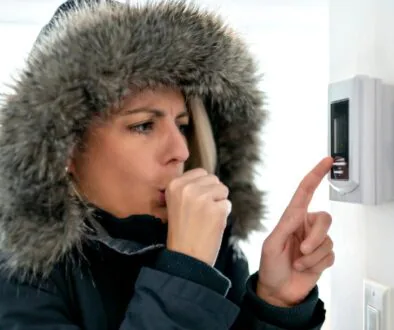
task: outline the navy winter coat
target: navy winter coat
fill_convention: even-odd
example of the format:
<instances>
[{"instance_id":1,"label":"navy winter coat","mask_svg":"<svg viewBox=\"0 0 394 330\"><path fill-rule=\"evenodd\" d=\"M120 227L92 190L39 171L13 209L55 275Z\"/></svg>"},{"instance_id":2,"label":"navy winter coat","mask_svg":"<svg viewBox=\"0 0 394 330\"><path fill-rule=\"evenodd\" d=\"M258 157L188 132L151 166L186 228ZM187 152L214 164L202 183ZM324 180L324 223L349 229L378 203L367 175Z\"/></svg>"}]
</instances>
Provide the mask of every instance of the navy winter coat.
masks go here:
<instances>
[{"instance_id":1,"label":"navy winter coat","mask_svg":"<svg viewBox=\"0 0 394 330\"><path fill-rule=\"evenodd\" d=\"M100 210L99 215L100 222L107 231L100 239L96 239L85 246L84 253L86 260L76 259L73 264L59 263L47 281L23 282L16 279L7 280L4 276L0 284L0 329L19 330L47 329L66 330L126 330L187 329L191 330L224 329L240 330L319 329L324 319L324 311L322 302L318 300L316 287L302 304L290 309L271 306L259 299L254 292L256 276L251 276L248 281L248 267L246 259L239 249L229 243L229 230L226 231L221 251L215 269L193 258L165 249L166 227L161 221L149 216L136 216L119 220Z\"/></svg>"}]
</instances>

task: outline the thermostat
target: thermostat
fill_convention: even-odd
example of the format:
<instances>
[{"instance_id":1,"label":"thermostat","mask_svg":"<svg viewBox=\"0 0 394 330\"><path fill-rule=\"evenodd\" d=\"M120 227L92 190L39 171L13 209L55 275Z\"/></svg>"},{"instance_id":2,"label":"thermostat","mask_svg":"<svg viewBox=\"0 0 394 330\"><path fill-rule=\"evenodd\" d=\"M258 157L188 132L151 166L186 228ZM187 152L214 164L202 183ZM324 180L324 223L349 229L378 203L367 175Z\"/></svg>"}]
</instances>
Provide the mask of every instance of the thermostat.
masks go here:
<instances>
[{"instance_id":1,"label":"thermostat","mask_svg":"<svg viewBox=\"0 0 394 330\"><path fill-rule=\"evenodd\" d=\"M329 84L328 103L328 129L329 133L328 140L329 154L333 157L334 162L328 178L330 183L330 199L336 201L376 205L394 200L394 86L385 84L381 80L365 76L356 76L349 79Z\"/></svg>"}]
</instances>

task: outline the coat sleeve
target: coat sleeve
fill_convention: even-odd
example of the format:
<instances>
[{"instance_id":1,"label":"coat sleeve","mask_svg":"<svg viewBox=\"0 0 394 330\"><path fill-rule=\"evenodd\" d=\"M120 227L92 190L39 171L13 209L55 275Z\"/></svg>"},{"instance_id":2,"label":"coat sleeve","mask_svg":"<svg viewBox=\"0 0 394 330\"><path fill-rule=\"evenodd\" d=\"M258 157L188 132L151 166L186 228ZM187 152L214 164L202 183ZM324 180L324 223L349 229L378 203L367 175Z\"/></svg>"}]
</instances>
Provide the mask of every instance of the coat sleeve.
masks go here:
<instances>
[{"instance_id":1,"label":"coat sleeve","mask_svg":"<svg viewBox=\"0 0 394 330\"><path fill-rule=\"evenodd\" d=\"M216 269L185 255L169 251L164 249L157 260L154 269L144 267L136 284L136 294L130 304L123 326L122 330L153 329L159 328L168 329L163 326L169 324L169 329L193 329L268 330L320 330L325 318L325 312L323 304L318 298L318 288L314 288L302 303L291 308L282 308L270 305L256 295L257 274L249 275L247 260L241 250L234 245L222 246L222 250L216 267L221 269ZM228 279L231 278L232 286L229 291ZM223 267L223 258L228 260ZM149 307L149 314L145 312ZM221 262L222 267L217 267Z\"/></svg>"},{"instance_id":2,"label":"coat sleeve","mask_svg":"<svg viewBox=\"0 0 394 330\"><path fill-rule=\"evenodd\" d=\"M234 322L239 312L239 307L225 297L230 285L230 281L214 268L187 256L164 250L154 265L142 268L135 284L135 290L120 326L118 330L155 330L160 329L167 330L180 329L199 330L216 329L220 330L229 329ZM24 282L0 276L0 329L15 330L80 330L86 327L81 323L79 315L70 297L65 279L61 272L55 272L49 279L42 283ZM89 324L89 329L104 329L102 325Z\"/></svg>"},{"instance_id":3,"label":"coat sleeve","mask_svg":"<svg viewBox=\"0 0 394 330\"><path fill-rule=\"evenodd\" d=\"M239 312L239 306L227 299L226 295L231 285L229 280L214 268L186 255L164 249L161 253L152 267L143 267L135 284L135 292L132 300L131 300L120 330L131 330L182 329L199 330L216 329L220 330L229 329L234 322Z\"/></svg>"},{"instance_id":4,"label":"coat sleeve","mask_svg":"<svg viewBox=\"0 0 394 330\"><path fill-rule=\"evenodd\" d=\"M283 308L270 305L258 297L256 293L257 279L257 272L249 277L248 263L246 257L237 245L231 245L227 251L227 261L223 273L232 280L233 286L228 295L228 297L240 306L240 311L238 316L230 330L296 330L300 329L307 330L320 330L325 320L325 312L323 303L318 297L318 289L316 286L301 304L291 308Z\"/></svg>"}]
</instances>

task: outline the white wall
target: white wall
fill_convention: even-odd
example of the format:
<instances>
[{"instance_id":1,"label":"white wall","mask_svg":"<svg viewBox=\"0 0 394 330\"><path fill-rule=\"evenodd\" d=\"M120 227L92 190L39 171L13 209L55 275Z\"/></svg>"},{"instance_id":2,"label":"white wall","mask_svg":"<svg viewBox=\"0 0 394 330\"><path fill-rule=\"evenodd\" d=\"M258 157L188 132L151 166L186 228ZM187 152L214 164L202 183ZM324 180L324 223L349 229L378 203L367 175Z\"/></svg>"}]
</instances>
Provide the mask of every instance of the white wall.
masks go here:
<instances>
[{"instance_id":1,"label":"white wall","mask_svg":"<svg viewBox=\"0 0 394 330\"><path fill-rule=\"evenodd\" d=\"M370 278L389 286L394 287L394 260L393 256L394 246L394 202L376 207L371 207L333 202L330 207L334 218L332 234L335 241L337 259L332 271L332 295L331 299L332 307L331 316L332 329L339 330L362 330L363 306L363 278ZM330 0L329 8L330 12L330 81L332 82L347 78L357 74L366 74L376 78L381 78L388 83L394 83L394 2L390 0ZM393 319L390 330L394 329L394 309L392 309Z\"/></svg>"},{"instance_id":2,"label":"white wall","mask_svg":"<svg viewBox=\"0 0 394 330\"><path fill-rule=\"evenodd\" d=\"M10 81L10 76L14 76L23 63L28 52L39 31L39 26L32 25L21 22L18 24L0 22L0 43L1 47L0 58L0 84L4 83ZM0 85L0 91L4 91L4 86Z\"/></svg>"},{"instance_id":3,"label":"white wall","mask_svg":"<svg viewBox=\"0 0 394 330\"><path fill-rule=\"evenodd\" d=\"M262 85L267 94L267 107L271 114L269 122L264 134L264 154L265 166L259 170L258 185L268 193L267 197L268 213L266 224L268 232L275 226L302 177L327 153L326 105L328 76L328 2L324 0L249 0L240 2L235 0L196 0L196 2L219 11L227 20L247 40L258 60L265 77ZM15 0L13 10L10 3L6 4L0 1L0 42L7 51L0 53L0 81L3 81L11 70L20 64L40 28L50 16L61 1L55 0L51 1ZM243 245L250 262L250 268L253 273L258 269L261 245L267 233L258 233L251 238L250 242ZM328 210L328 187L325 181L316 194L311 206L311 210ZM319 284L322 298L329 308L330 302L329 272L326 272ZM330 329L328 319L325 329ZM6 25L4 21L14 23Z\"/></svg>"}]
</instances>

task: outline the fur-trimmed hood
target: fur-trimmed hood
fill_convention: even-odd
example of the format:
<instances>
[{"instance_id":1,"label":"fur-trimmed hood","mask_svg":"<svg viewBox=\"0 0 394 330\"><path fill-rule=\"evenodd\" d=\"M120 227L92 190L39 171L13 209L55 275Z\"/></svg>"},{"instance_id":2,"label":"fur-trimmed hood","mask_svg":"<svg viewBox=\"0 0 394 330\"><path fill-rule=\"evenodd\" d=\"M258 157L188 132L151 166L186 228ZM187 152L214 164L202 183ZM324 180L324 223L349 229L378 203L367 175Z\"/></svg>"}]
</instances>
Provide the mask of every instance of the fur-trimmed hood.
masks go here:
<instances>
[{"instance_id":1,"label":"fur-trimmed hood","mask_svg":"<svg viewBox=\"0 0 394 330\"><path fill-rule=\"evenodd\" d=\"M65 257L87 237L84 221L87 211L70 194L65 168L72 149L94 114L102 112L119 99L131 85L144 87L162 84L179 86L186 95L197 95L204 101L214 132L218 153L218 170L222 181L229 187L232 204L233 238L245 238L251 230L259 229L263 214L262 194L254 185L254 167L259 159L259 133L266 115L262 107L262 93L258 90L259 77L254 63L243 42L215 15L179 1L165 1L160 3L141 5L102 2L92 5L80 5L77 9L58 16L50 29L40 36L13 87L13 92L7 96L0 110L0 248L6 259L4 265L10 270L41 272Z\"/></svg>"}]
</instances>

